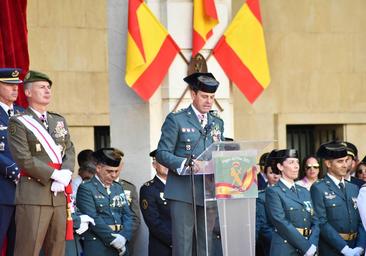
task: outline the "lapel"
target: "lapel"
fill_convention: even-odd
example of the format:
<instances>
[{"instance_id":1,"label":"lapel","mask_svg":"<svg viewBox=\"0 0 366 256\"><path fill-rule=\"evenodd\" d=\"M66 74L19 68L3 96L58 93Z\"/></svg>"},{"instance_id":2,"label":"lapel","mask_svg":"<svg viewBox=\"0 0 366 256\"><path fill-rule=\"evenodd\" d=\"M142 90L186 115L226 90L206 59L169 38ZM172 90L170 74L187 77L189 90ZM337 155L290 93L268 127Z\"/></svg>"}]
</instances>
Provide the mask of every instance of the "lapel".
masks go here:
<instances>
[{"instance_id":1,"label":"lapel","mask_svg":"<svg viewBox=\"0 0 366 256\"><path fill-rule=\"evenodd\" d=\"M189 123L196 127L197 130L198 128L198 131L202 129L202 128L197 116L196 115L192 107L193 106L189 106L186 111L186 113L187 119Z\"/></svg>"},{"instance_id":2,"label":"lapel","mask_svg":"<svg viewBox=\"0 0 366 256\"><path fill-rule=\"evenodd\" d=\"M96 177L93 177L92 180L93 184L95 185L97 190L102 194L108 198L109 198L109 196L106 190L106 189Z\"/></svg>"},{"instance_id":3,"label":"lapel","mask_svg":"<svg viewBox=\"0 0 366 256\"><path fill-rule=\"evenodd\" d=\"M277 183L283 192L285 193L286 197L292 199L292 200L297 202L301 204L302 206L304 203L301 199L300 201L299 195L299 191L297 191L297 195L292 191L283 183L280 181Z\"/></svg>"},{"instance_id":4,"label":"lapel","mask_svg":"<svg viewBox=\"0 0 366 256\"><path fill-rule=\"evenodd\" d=\"M5 124L7 127L9 119L8 113L6 113L4 109L0 106L0 118L1 122Z\"/></svg>"},{"instance_id":5,"label":"lapel","mask_svg":"<svg viewBox=\"0 0 366 256\"><path fill-rule=\"evenodd\" d=\"M48 112L47 111L47 115L48 129L49 133L53 136L55 134L53 134L55 130L56 126L56 122L57 123L54 116L52 115Z\"/></svg>"},{"instance_id":6,"label":"lapel","mask_svg":"<svg viewBox=\"0 0 366 256\"><path fill-rule=\"evenodd\" d=\"M328 188L336 194L341 198L344 200L346 199L345 196L338 186L338 185L335 184L331 178L327 175L326 175L324 179L325 179L325 181L328 186ZM347 187L346 189L346 194L347 192Z\"/></svg>"},{"instance_id":7,"label":"lapel","mask_svg":"<svg viewBox=\"0 0 366 256\"><path fill-rule=\"evenodd\" d=\"M42 125L43 128L44 126L42 122L39 118L36 113L31 110L31 108L27 108L25 111L25 114L30 115Z\"/></svg>"},{"instance_id":8,"label":"lapel","mask_svg":"<svg viewBox=\"0 0 366 256\"><path fill-rule=\"evenodd\" d=\"M163 182L155 175L154 180L154 181L157 185L157 187L160 191L164 191L164 186L165 186Z\"/></svg>"}]
</instances>

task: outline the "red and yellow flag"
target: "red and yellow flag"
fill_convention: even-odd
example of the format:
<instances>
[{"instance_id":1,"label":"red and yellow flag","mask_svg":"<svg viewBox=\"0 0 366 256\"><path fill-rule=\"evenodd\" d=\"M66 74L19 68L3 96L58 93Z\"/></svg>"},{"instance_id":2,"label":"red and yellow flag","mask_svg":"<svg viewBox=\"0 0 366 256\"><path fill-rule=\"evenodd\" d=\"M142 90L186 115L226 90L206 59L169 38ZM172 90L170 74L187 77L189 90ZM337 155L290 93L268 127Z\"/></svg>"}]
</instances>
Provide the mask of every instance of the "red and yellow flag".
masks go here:
<instances>
[{"instance_id":1,"label":"red and yellow flag","mask_svg":"<svg viewBox=\"0 0 366 256\"><path fill-rule=\"evenodd\" d=\"M140 97L146 101L149 100L162 81L176 55L179 51L179 48L164 27L153 14L143 0L129 0L128 21L128 26L126 68L126 73L125 78L127 85L131 87Z\"/></svg>"},{"instance_id":2,"label":"red and yellow flag","mask_svg":"<svg viewBox=\"0 0 366 256\"><path fill-rule=\"evenodd\" d=\"M252 104L260 94L270 84L270 77L265 45L264 36L260 11L259 0L248 0L241 8L213 50L213 54L223 69L226 74L236 85Z\"/></svg>"},{"instance_id":3,"label":"red and yellow flag","mask_svg":"<svg viewBox=\"0 0 366 256\"><path fill-rule=\"evenodd\" d=\"M214 0L194 0L193 5L193 34L192 55L193 57L202 49L208 39L211 37L213 28L217 25L219 21L218 19L215 5Z\"/></svg>"}]
</instances>

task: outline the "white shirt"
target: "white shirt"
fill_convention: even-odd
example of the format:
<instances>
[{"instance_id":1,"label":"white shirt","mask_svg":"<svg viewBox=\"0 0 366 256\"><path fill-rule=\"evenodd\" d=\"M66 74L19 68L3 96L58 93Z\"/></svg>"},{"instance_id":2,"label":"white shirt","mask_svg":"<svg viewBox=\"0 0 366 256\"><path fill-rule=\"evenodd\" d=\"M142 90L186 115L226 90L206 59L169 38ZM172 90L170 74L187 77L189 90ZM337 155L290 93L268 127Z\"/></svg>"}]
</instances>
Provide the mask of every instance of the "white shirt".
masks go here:
<instances>
[{"instance_id":1,"label":"white shirt","mask_svg":"<svg viewBox=\"0 0 366 256\"><path fill-rule=\"evenodd\" d=\"M290 182L282 178L280 178L280 180L283 184L284 182L284 184L287 188L291 189L291 186L292 188L295 184L295 182Z\"/></svg>"},{"instance_id":2,"label":"white shirt","mask_svg":"<svg viewBox=\"0 0 366 256\"><path fill-rule=\"evenodd\" d=\"M43 115L46 122L47 122L47 111L46 111L43 113L38 112L38 111L31 107L29 108L36 114L38 118L42 119L42 115Z\"/></svg>"},{"instance_id":3,"label":"white shirt","mask_svg":"<svg viewBox=\"0 0 366 256\"><path fill-rule=\"evenodd\" d=\"M9 106L7 105L2 102L0 102L0 105L8 115L8 110L11 109L15 110L14 109L13 103L11 106Z\"/></svg>"},{"instance_id":4,"label":"white shirt","mask_svg":"<svg viewBox=\"0 0 366 256\"><path fill-rule=\"evenodd\" d=\"M161 178L160 176L156 174L156 176L165 186L166 184L166 180Z\"/></svg>"},{"instance_id":5,"label":"white shirt","mask_svg":"<svg viewBox=\"0 0 366 256\"><path fill-rule=\"evenodd\" d=\"M201 116L203 116L203 122L201 125L203 127L207 124L208 120L207 117L207 113L201 114L203 113L201 113L195 108L193 104L191 104L191 106L199 121L202 119Z\"/></svg>"},{"instance_id":6,"label":"white shirt","mask_svg":"<svg viewBox=\"0 0 366 256\"><path fill-rule=\"evenodd\" d=\"M342 182L345 188L345 183L343 178L340 180L328 173L327 174L334 183L340 188L339 185L340 182Z\"/></svg>"}]
</instances>

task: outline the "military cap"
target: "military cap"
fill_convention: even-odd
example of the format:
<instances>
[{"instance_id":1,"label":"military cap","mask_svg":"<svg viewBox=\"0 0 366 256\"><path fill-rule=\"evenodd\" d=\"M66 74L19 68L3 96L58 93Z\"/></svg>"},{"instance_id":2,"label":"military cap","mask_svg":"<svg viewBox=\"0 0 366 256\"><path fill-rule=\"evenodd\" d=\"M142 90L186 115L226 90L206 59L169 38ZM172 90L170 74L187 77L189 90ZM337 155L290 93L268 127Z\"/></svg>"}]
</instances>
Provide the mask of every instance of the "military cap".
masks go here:
<instances>
[{"instance_id":1,"label":"military cap","mask_svg":"<svg viewBox=\"0 0 366 256\"><path fill-rule=\"evenodd\" d=\"M120 163L122 158L117 156L115 153L115 149L113 148L103 148L98 150L93 153L93 156L98 164L104 164L113 167L118 167Z\"/></svg>"},{"instance_id":2,"label":"military cap","mask_svg":"<svg viewBox=\"0 0 366 256\"><path fill-rule=\"evenodd\" d=\"M265 167L267 156L268 158L269 152L265 152L267 153L262 154L259 160L259 161L258 165L263 167L264 165Z\"/></svg>"},{"instance_id":3,"label":"military cap","mask_svg":"<svg viewBox=\"0 0 366 256\"><path fill-rule=\"evenodd\" d=\"M330 141L332 142L327 142L322 144L317 151L316 155L320 158L327 159L336 159L344 157L348 155L346 146L340 142L336 141Z\"/></svg>"},{"instance_id":4,"label":"military cap","mask_svg":"<svg viewBox=\"0 0 366 256\"><path fill-rule=\"evenodd\" d=\"M219 85L219 83L215 78L212 73L201 73L197 72L199 73L194 73L184 78L184 81L187 82L192 90L197 90L202 91L208 93L215 93Z\"/></svg>"},{"instance_id":5,"label":"military cap","mask_svg":"<svg viewBox=\"0 0 366 256\"><path fill-rule=\"evenodd\" d=\"M282 163L288 158L298 158L298 153L296 149L283 149L279 150L272 150L268 156L267 158L266 165L267 166L271 166L272 170L275 174L280 174L280 171L277 166L278 163Z\"/></svg>"},{"instance_id":6,"label":"military cap","mask_svg":"<svg viewBox=\"0 0 366 256\"><path fill-rule=\"evenodd\" d=\"M357 147L353 144L349 142L345 142L347 141L340 143L345 146L347 150L347 154L353 158L354 159L358 158L358 152Z\"/></svg>"},{"instance_id":7,"label":"military cap","mask_svg":"<svg viewBox=\"0 0 366 256\"><path fill-rule=\"evenodd\" d=\"M153 158L157 157L156 156L157 149L156 151L156 149L154 150L151 152L150 152L149 156Z\"/></svg>"},{"instance_id":8,"label":"military cap","mask_svg":"<svg viewBox=\"0 0 366 256\"><path fill-rule=\"evenodd\" d=\"M22 80L20 80L19 76L21 72L21 69L19 68L0 68L0 82L10 84L17 84L22 83Z\"/></svg>"},{"instance_id":9,"label":"military cap","mask_svg":"<svg viewBox=\"0 0 366 256\"><path fill-rule=\"evenodd\" d=\"M34 82L39 81L45 81L49 82L50 85L52 85L52 82L50 78L45 74L38 71L30 70L26 75L24 79L24 83Z\"/></svg>"}]
</instances>

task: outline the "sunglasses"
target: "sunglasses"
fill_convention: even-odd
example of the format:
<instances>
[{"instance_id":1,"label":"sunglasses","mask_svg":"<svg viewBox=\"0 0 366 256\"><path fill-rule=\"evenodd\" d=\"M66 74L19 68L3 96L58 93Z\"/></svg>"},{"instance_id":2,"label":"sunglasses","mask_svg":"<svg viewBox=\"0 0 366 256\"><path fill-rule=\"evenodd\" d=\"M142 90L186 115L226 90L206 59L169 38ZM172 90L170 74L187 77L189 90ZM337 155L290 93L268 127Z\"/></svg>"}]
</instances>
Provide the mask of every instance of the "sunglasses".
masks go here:
<instances>
[{"instance_id":1,"label":"sunglasses","mask_svg":"<svg viewBox=\"0 0 366 256\"><path fill-rule=\"evenodd\" d=\"M312 165L306 165L306 169L314 168L315 169L319 169L320 165L319 167L319 164L314 164Z\"/></svg>"}]
</instances>

